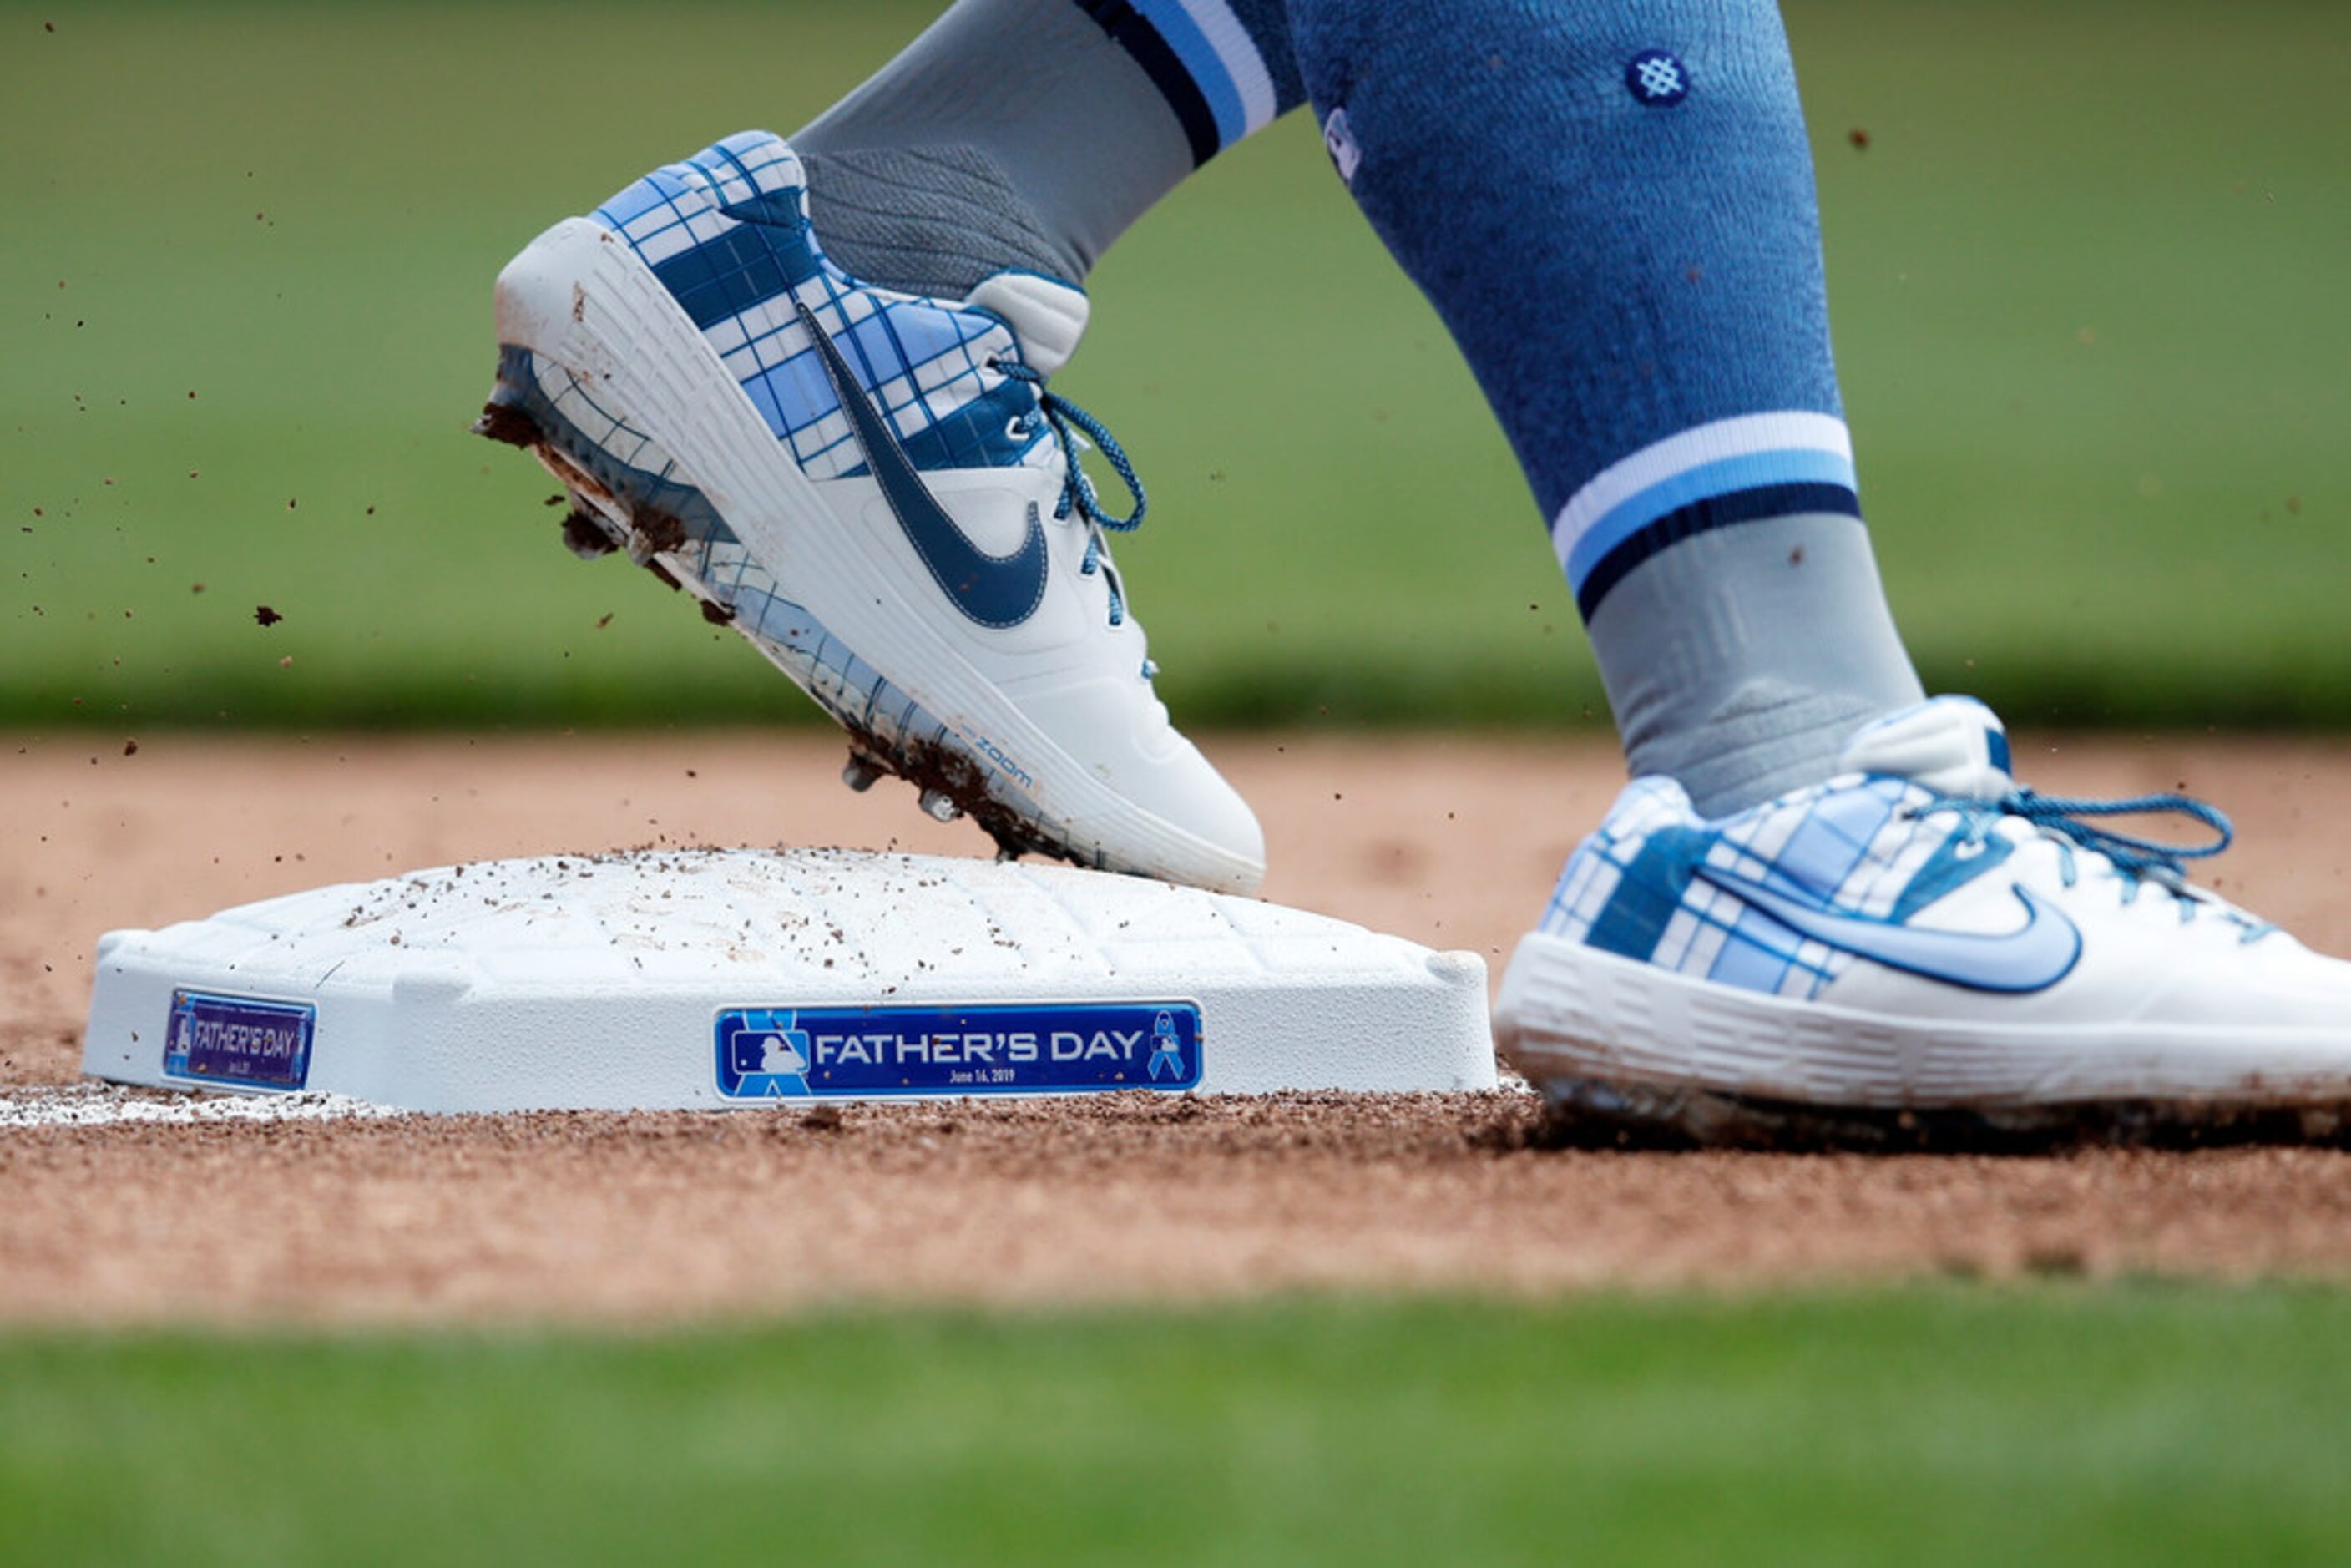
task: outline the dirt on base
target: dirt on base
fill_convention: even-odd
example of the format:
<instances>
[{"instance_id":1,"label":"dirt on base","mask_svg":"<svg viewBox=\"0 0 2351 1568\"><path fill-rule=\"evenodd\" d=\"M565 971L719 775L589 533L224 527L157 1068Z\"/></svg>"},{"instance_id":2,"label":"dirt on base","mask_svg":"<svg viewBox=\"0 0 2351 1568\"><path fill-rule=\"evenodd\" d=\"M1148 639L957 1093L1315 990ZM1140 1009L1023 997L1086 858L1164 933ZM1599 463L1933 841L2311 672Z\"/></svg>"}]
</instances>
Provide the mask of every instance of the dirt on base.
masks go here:
<instances>
[{"instance_id":1,"label":"dirt on base","mask_svg":"<svg viewBox=\"0 0 2351 1568\"><path fill-rule=\"evenodd\" d=\"M1935 1158L1592 1153L1530 1147L1531 1102L1503 1095L1179 1101L1134 1096L1041 1104L852 1107L840 1113L0 1125L0 1319L39 1321L669 1319L858 1300L1187 1300L1298 1287L1541 1291L1591 1286L1803 1282L1936 1273L2351 1274L2351 1154L2304 1149ZM460 860L661 843L817 843L981 854L977 829L930 823L898 783L854 796L835 782L844 749L832 738L691 735L426 740L163 737L10 740L0 782L0 1101L73 1080L95 936L113 926L154 926L277 893ZM1607 746L1402 736L1345 739L1232 737L1208 748L1261 810L1274 867L1265 895L1499 962L1537 910L1572 841L1603 811L1623 775ZM2324 949L2351 949L2351 746L2331 742L2155 738L2064 743L2024 737L2020 768L2050 793L2116 794L2185 788L2228 809L2243 840L2209 881Z\"/></svg>"}]
</instances>

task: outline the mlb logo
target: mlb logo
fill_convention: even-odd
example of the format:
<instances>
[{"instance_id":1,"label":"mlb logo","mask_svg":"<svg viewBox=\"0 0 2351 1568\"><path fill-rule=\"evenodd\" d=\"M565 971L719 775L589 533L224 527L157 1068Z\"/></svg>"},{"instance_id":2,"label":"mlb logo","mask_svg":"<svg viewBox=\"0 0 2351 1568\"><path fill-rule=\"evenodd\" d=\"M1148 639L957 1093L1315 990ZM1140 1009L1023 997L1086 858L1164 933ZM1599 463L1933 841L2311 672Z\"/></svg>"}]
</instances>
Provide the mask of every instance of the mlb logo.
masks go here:
<instances>
[{"instance_id":1,"label":"mlb logo","mask_svg":"<svg viewBox=\"0 0 2351 1568\"><path fill-rule=\"evenodd\" d=\"M798 1022L793 1013L746 1011L723 1015L720 1023L720 1092L735 1098L795 1098L808 1096L809 1048L806 1033L793 1026Z\"/></svg>"}]
</instances>

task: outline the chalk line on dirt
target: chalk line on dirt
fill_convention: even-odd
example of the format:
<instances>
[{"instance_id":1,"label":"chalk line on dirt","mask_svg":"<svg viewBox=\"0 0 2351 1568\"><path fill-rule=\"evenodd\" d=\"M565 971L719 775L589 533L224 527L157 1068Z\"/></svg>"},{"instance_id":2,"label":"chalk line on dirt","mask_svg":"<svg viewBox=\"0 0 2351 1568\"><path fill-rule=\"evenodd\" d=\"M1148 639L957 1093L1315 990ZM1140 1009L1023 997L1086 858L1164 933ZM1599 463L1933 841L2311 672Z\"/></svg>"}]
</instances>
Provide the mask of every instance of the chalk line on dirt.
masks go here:
<instances>
[{"instance_id":1,"label":"chalk line on dirt","mask_svg":"<svg viewBox=\"0 0 2351 1568\"><path fill-rule=\"evenodd\" d=\"M56 1127L84 1128L127 1124L193 1124L301 1123L393 1117L404 1113L344 1095L308 1092L266 1096L137 1092L95 1082L49 1086L25 1086L0 1092L0 1131Z\"/></svg>"}]
</instances>

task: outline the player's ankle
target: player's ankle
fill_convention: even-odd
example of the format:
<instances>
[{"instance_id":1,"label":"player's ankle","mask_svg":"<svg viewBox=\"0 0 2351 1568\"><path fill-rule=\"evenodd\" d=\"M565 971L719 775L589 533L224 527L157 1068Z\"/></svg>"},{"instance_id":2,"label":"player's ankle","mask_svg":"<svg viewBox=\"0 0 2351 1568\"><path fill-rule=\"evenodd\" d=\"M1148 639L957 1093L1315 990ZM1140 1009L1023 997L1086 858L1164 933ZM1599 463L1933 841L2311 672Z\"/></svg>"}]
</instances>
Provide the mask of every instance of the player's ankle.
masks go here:
<instances>
[{"instance_id":1,"label":"player's ankle","mask_svg":"<svg viewBox=\"0 0 2351 1568\"><path fill-rule=\"evenodd\" d=\"M1860 727L1904 706L1858 692L1804 689L1781 681L1761 678L1740 685L1716 709L1690 722L1628 739L1628 763L1635 776L1662 775L1680 782L1701 816L1716 821L1830 779L1852 734Z\"/></svg>"},{"instance_id":2,"label":"player's ankle","mask_svg":"<svg viewBox=\"0 0 2351 1568\"><path fill-rule=\"evenodd\" d=\"M1861 724L1919 702L1923 692L1891 621L1864 526L1849 515L1809 514L1755 519L1683 538L1632 569L1594 610L1588 629L1634 772L1670 776L1682 783L1703 815L1717 818L1830 778L1847 737Z\"/></svg>"},{"instance_id":3,"label":"player's ankle","mask_svg":"<svg viewBox=\"0 0 2351 1568\"><path fill-rule=\"evenodd\" d=\"M1281 0L1217 0L1213 9L1231 25L1206 37L1186 6L1074 5L1064 0L961 0L878 72L790 138L810 177L812 225L831 260L862 281L934 298L959 298L987 276L1025 269L1078 284L1120 235L1202 162L1302 99Z\"/></svg>"},{"instance_id":4,"label":"player's ankle","mask_svg":"<svg viewBox=\"0 0 2351 1568\"><path fill-rule=\"evenodd\" d=\"M993 158L975 146L946 144L913 147L857 148L804 152L811 224L829 258L858 280L896 291L941 298L963 298L984 279L1006 271L1026 271L1076 281L1085 274L1084 261L1069 241L1042 221Z\"/></svg>"}]
</instances>

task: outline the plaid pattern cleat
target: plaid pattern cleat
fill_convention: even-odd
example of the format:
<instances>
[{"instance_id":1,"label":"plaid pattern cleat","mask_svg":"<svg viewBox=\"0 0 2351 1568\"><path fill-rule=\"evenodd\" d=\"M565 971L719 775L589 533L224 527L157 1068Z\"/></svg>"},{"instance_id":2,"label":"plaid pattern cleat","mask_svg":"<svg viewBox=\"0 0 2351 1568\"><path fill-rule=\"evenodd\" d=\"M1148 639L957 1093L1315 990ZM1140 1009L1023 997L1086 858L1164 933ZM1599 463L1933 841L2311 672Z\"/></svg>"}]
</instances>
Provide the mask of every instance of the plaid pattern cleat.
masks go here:
<instances>
[{"instance_id":1,"label":"plaid pattern cleat","mask_svg":"<svg viewBox=\"0 0 2351 1568\"><path fill-rule=\"evenodd\" d=\"M1262 836L1247 805L1169 721L1106 539L1142 522L1144 496L1123 452L1099 423L1043 384L1074 350L1087 318L1082 291L1035 274L999 274L956 302L862 286L827 261L808 220L800 161L779 138L749 131L637 181L588 216L559 223L507 266L496 285L499 375L476 431L532 451L570 492L565 538L582 556L622 549L750 640L850 732L852 788L891 773L913 781L934 817L970 813L1008 855L1029 852L1223 891L1251 892L1262 876ZM1133 498L1124 516L1107 509L1078 459L1090 445L1116 471Z\"/></svg>"},{"instance_id":2,"label":"plaid pattern cleat","mask_svg":"<svg viewBox=\"0 0 2351 1568\"><path fill-rule=\"evenodd\" d=\"M1848 746L1840 777L1718 821L1698 818L1680 787L1665 778L1635 780L1568 862L1541 924L1515 950L1497 1006L1498 1043L1549 1101L1564 1136L1788 1145L1986 1146L2083 1137L2151 1142L2336 1136L2351 1102L2351 964L2323 956L2186 880L2182 863L2226 848L2229 825L2213 809L2178 795L2091 802L2042 797L2014 785L2001 722L1973 699L1947 696L1864 727ZM2180 812L2210 830L2213 841L2188 848L2130 836L2097 825L2106 818L2153 811Z\"/></svg>"}]
</instances>

